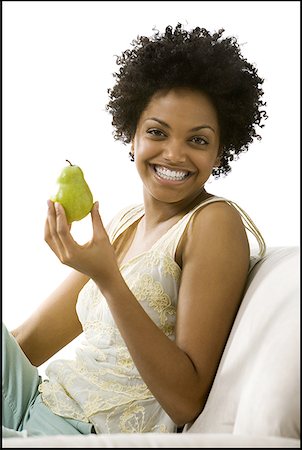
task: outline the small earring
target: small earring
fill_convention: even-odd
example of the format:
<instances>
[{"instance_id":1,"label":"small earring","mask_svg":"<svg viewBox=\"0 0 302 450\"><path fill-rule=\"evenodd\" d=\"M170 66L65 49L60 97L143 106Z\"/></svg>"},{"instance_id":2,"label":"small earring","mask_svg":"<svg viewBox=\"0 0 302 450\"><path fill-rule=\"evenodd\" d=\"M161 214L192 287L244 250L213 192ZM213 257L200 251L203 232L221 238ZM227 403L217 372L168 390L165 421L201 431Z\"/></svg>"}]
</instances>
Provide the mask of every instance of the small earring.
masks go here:
<instances>
[{"instance_id":1,"label":"small earring","mask_svg":"<svg viewBox=\"0 0 302 450\"><path fill-rule=\"evenodd\" d=\"M130 151L129 154L130 161L134 162L134 153L133 155L132 151Z\"/></svg>"}]
</instances>

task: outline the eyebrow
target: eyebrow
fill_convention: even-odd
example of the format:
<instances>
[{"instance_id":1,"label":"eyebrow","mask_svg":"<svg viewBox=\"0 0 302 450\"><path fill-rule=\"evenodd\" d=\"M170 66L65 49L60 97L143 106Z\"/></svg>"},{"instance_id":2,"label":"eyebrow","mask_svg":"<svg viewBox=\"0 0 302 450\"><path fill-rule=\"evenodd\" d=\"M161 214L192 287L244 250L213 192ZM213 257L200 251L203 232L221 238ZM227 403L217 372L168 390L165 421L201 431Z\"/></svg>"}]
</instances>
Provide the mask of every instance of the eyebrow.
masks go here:
<instances>
[{"instance_id":1,"label":"eyebrow","mask_svg":"<svg viewBox=\"0 0 302 450\"><path fill-rule=\"evenodd\" d=\"M201 124L203 125L197 126L195 127L189 130L189 131L193 132L197 131L201 129L207 128L211 130L216 134L215 130L211 126L206 124ZM170 129L171 127L165 122L159 119L154 117L149 117L151 118L146 118L145 121L148 120L153 120Z\"/></svg>"}]
</instances>

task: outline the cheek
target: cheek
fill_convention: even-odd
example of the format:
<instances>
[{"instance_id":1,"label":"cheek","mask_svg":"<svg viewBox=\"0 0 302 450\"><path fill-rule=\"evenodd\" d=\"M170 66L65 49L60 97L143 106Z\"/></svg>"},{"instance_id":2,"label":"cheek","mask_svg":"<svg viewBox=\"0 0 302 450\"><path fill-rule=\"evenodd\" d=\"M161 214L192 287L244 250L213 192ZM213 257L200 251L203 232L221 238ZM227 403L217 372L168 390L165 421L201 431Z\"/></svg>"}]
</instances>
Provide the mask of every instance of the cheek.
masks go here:
<instances>
[{"instance_id":1,"label":"cheek","mask_svg":"<svg viewBox=\"0 0 302 450\"><path fill-rule=\"evenodd\" d=\"M156 152L156 147L152 141L148 140L141 139L136 141L134 148L135 156L136 154L136 159L143 159L148 158L155 154Z\"/></svg>"},{"instance_id":2,"label":"cheek","mask_svg":"<svg viewBox=\"0 0 302 450\"><path fill-rule=\"evenodd\" d=\"M211 170L215 163L216 159L216 155L213 155L213 153L201 152L200 154L196 154L198 153L192 155L191 160L196 166L197 167L201 167L205 170L207 169Z\"/></svg>"}]
</instances>

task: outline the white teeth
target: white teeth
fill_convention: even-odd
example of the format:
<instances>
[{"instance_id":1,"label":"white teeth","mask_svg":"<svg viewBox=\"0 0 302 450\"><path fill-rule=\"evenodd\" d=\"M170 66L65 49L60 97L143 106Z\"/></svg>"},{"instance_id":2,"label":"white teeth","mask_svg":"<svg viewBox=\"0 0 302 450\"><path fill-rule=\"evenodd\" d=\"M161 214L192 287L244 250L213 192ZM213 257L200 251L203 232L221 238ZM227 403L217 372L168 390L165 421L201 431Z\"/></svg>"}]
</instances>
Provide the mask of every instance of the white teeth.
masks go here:
<instances>
[{"instance_id":1,"label":"white teeth","mask_svg":"<svg viewBox=\"0 0 302 450\"><path fill-rule=\"evenodd\" d=\"M164 167L160 166L154 166L154 168L157 174L162 178L167 180L171 180L180 181L186 178L189 172L181 171L174 171Z\"/></svg>"}]
</instances>

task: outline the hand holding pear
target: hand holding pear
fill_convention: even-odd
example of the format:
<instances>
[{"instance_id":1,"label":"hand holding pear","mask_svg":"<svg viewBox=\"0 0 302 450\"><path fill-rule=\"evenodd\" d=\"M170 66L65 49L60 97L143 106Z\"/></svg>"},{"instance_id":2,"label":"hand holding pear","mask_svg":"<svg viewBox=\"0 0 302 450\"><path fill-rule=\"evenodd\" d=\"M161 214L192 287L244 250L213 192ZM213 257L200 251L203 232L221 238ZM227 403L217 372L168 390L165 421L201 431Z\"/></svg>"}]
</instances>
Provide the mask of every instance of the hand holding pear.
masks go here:
<instances>
[{"instance_id":1,"label":"hand holding pear","mask_svg":"<svg viewBox=\"0 0 302 450\"><path fill-rule=\"evenodd\" d=\"M54 202L60 203L64 208L67 220L69 224L75 221L81 220L91 212L93 205L93 197L90 189L84 177L83 171L79 166L73 165L67 159L66 161L70 164L63 169L57 180L58 190L56 194L49 198Z\"/></svg>"},{"instance_id":2,"label":"hand holding pear","mask_svg":"<svg viewBox=\"0 0 302 450\"><path fill-rule=\"evenodd\" d=\"M93 234L91 239L83 245L78 244L70 232L70 224L68 224L66 215L62 204L48 200L48 209L47 218L45 223L44 236L46 242L54 253L62 263L86 275L94 280L103 290L112 287L121 276L118 265L114 249L101 219L98 208L98 202L94 203L91 212L92 228Z\"/></svg>"}]
</instances>

